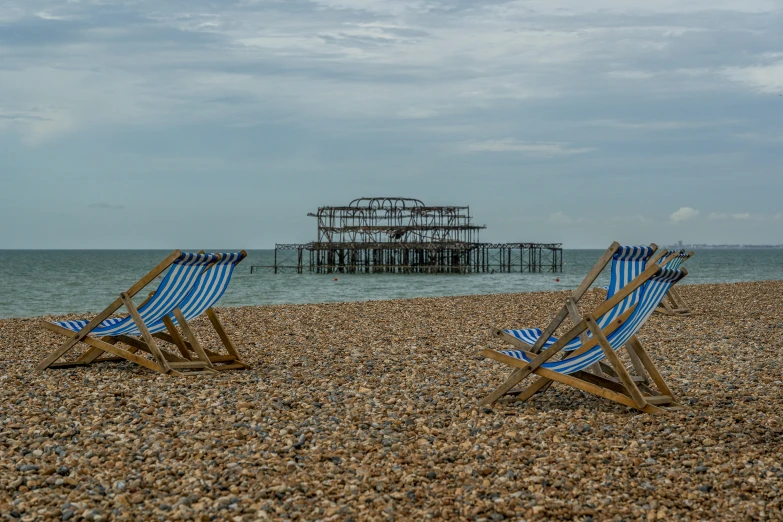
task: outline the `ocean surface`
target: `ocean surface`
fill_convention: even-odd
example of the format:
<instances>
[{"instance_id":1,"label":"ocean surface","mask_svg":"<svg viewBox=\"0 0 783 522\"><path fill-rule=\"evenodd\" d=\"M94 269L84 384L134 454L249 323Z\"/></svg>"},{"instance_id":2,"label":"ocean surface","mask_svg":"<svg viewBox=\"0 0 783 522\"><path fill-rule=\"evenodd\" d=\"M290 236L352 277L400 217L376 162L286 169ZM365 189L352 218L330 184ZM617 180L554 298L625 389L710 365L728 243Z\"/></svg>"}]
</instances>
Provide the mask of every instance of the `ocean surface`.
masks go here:
<instances>
[{"instance_id":1,"label":"ocean surface","mask_svg":"<svg viewBox=\"0 0 783 522\"><path fill-rule=\"evenodd\" d=\"M250 265L272 265L273 250L248 251L249 256L238 266L229 288L218 306L335 302L421 297L547 291L576 288L604 250L563 250L563 273L510 273L453 275L395 274L296 274L250 273ZM0 318L97 312L103 309L165 257L169 251L139 250L0 250ZM783 279L783 249L702 249L684 264L690 273L681 284L694 284ZM155 282L137 295L136 301L143 299L156 286ZM608 284L608 273L603 273L596 284Z\"/></svg>"}]
</instances>

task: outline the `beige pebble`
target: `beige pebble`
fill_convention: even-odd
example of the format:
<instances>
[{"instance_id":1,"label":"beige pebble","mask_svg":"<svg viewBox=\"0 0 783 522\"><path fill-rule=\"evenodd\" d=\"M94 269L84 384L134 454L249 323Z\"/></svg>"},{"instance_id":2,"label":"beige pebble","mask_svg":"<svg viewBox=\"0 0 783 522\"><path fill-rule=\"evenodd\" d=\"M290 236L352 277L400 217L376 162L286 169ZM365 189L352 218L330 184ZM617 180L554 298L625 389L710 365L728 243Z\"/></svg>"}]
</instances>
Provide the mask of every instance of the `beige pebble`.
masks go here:
<instances>
[{"instance_id":1,"label":"beige pebble","mask_svg":"<svg viewBox=\"0 0 783 522\"><path fill-rule=\"evenodd\" d=\"M690 317L653 316L638 336L687 410L660 417L644 415L558 384L524 404L498 403L488 410L476 408L477 400L503 381L511 370L479 355L484 347L505 347L486 333L489 327L543 327L562 305L565 292L218 309L222 322L252 369L209 377L163 378L132 363L97 363L89 367L36 372L34 367L60 340L37 325L37 318L0 321L0 513L18 512L21 519L59 519L67 508L75 519L117 519L226 520L349 520L488 520L597 520L780 519L783 485L782 412L783 336L782 281L680 287L693 312ZM192 324L206 348L219 349L220 341L204 317ZM591 290L579 304L585 310L603 300L603 293Z\"/></svg>"}]
</instances>

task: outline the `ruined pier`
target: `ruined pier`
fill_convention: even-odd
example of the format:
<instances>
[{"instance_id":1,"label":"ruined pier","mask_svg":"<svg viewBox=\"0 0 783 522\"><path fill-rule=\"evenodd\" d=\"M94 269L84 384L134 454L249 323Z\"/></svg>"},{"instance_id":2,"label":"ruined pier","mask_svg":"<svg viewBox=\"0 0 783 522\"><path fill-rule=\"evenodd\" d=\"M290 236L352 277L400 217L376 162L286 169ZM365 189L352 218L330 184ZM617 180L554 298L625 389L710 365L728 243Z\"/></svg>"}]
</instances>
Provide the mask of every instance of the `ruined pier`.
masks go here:
<instances>
[{"instance_id":1,"label":"ruined pier","mask_svg":"<svg viewBox=\"0 0 783 522\"><path fill-rule=\"evenodd\" d=\"M276 244L273 265L253 265L250 272L297 273L460 273L561 272L563 264L561 244L517 242L505 243L483 243L479 241L479 232L486 226L473 224L468 206L428 206L419 200L408 198L359 198L344 206L325 206L308 215L317 218L317 240L309 243L297 244Z\"/></svg>"}]
</instances>

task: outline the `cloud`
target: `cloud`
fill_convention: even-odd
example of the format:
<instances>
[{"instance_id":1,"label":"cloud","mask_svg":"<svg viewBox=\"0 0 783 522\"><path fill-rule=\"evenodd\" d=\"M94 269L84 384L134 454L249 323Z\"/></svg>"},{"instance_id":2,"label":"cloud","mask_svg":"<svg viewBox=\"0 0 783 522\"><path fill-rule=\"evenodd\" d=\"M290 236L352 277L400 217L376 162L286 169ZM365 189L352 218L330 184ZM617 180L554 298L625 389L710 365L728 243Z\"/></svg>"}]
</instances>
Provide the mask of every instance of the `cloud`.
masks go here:
<instances>
[{"instance_id":1,"label":"cloud","mask_svg":"<svg viewBox=\"0 0 783 522\"><path fill-rule=\"evenodd\" d=\"M179 209L200 200L236 201L237 235L256 238L252 223L275 216L343 201L346 187L363 187L362 195L407 195L438 203L468 202L490 227L510 208L545 221L572 245L603 244L603 232L575 216L593 216L596 202L612 201L611 216L627 216L627 221L610 222L619 233L669 222L669 215L649 213L627 194L643 194L646 201L666 202L675 184L683 200L705 210L688 224L699 223L700 242L772 242L779 234L777 194L781 193L779 112L783 37L781 0L664 0L642 3L617 0L494 0L487 2L413 0L213 1L8 0L0 11L0 147L6 159L0 180L0 218L18 206L52 221L61 198L101 202L118 185L128 209L147 208L152 199L184 189ZM706 220L711 209L731 209L752 199L751 222ZM38 237L29 225L0 230L0 248ZM279 226L282 237L296 237L298 224L291 220ZM490 228L500 240L518 233L517 228ZM561 202L552 208L552 198L535 196L558 189ZM87 217L110 213L96 205ZM673 214L672 223L687 220L681 210ZM133 246L144 246L146 238L139 236Z\"/></svg>"},{"instance_id":2,"label":"cloud","mask_svg":"<svg viewBox=\"0 0 783 522\"><path fill-rule=\"evenodd\" d=\"M467 149L472 152L523 152L531 154L550 157L559 156L568 156L576 154L581 154L593 151L596 149L583 147L575 148L569 147L567 143L559 142L536 142L518 141L511 139L505 139L501 140L476 142L468 144Z\"/></svg>"},{"instance_id":3,"label":"cloud","mask_svg":"<svg viewBox=\"0 0 783 522\"><path fill-rule=\"evenodd\" d=\"M670 221L677 223L687 221L692 219L696 217L700 214L700 211L690 207L681 207L669 216Z\"/></svg>"},{"instance_id":4,"label":"cloud","mask_svg":"<svg viewBox=\"0 0 783 522\"><path fill-rule=\"evenodd\" d=\"M225 1L218 10L207 0L117 3L101 1L64 2L53 0L27 0L0 14L3 30L0 43L7 69L0 70L0 97L11 107L39 105L46 102L70 120L29 140L33 144L74 130L110 124L201 123L268 120L270 113L283 112L288 121L299 121L310 128L322 119L397 119L401 125L428 119L477 115L489 127L497 110L507 112L527 100L579 98L579 112L605 114L606 101L628 96L630 80L635 100L651 100L664 89L671 92L714 88L715 78L742 78L765 85L777 85L776 63L758 64L757 55L772 63L779 45L774 18L780 6L774 1L680 3L673 0L633 6L614 0L583 2L568 0L554 6L544 1L439 4L422 0L403 0L391 3L378 0L317 0L311 3ZM474 144L473 150L524 152L548 157L588 153L594 148L570 145L567 137L562 141L499 141ZM215 99L242 100L230 107L203 102ZM640 114L638 125L645 126L650 114ZM563 114L546 114L555 121Z\"/></svg>"},{"instance_id":5,"label":"cloud","mask_svg":"<svg viewBox=\"0 0 783 522\"><path fill-rule=\"evenodd\" d=\"M67 112L53 108L32 107L25 110L6 110L0 104L0 131L13 131L21 137L23 143L30 146L40 145L60 135L70 132L74 127L73 120Z\"/></svg>"},{"instance_id":6,"label":"cloud","mask_svg":"<svg viewBox=\"0 0 783 522\"><path fill-rule=\"evenodd\" d=\"M729 219L733 220L742 221L751 219L752 217L750 213L711 213L708 215L708 219L713 220L725 220Z\"/></svg>"},{"instance_id":7,"label":"cloud","mask_svg":"<svg viewBox=\"0 0 783 522\"><path fill-rule=\"evenodd\" d=\"M670 131L696 129L710 127L714 128L717 122L713 121L708 122L702 121L657 121L653 119L648 119L644 121L637 121L597 120L586 121L582 124L589 127L601 127L614 128L626 131L654 132L659 131ZM726 126L735 125L739 122L733 121L725 121L717 124Z\"/></svg>"},{"instance_id":8,"label":"cloud","mask_svg":"<svg viewBox=\"0 0 783 522\"><path fill-rule=\"evenodd\" d=\"M732 80L749 86L756 91L763 93L772 93L777 94L783 92L783 61L770 64L745 67L732 67L724 69L723 74Z\"/></svg>"},{"instance_id":9,"label":"cloud","mask_svg":"<svg viewBox=\"0 0 783 522\"><path fill-rule=\"evenodd\" d=\"M559 225L571 225L583 222L583 218L573 219L561 211L553 213L549 215L548 221L550 224Z\"/></svg>"}]
</instances>

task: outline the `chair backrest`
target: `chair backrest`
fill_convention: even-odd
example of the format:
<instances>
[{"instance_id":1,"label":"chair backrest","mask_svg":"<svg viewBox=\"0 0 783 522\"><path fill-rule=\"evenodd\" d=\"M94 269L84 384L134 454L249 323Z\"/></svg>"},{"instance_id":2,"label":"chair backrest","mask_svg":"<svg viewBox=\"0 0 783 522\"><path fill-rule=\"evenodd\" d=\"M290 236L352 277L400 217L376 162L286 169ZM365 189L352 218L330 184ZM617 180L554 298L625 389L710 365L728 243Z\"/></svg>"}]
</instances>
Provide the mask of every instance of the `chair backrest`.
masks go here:
<instances>
[{"instance_id":1,"label":"chair backrest","mask_svg":"<svg viewBox=\"0 0 783 522\"><path fill-rule=\"evenodd\" d=\"M640 287L641 295L638 304L625 323L619 328L610 334L607 339L615 350L623 346L632 336L636 334L652 314L672 286L683 278L688 273L684 270L661 268L656 274Z\"/></svg>"},{"instance_id":2,"label":"chair backrest","mask_svg":"<svg viewBox=\"0 0 783 522\"><path fill-rule=\"evenodd\" d=\"M617 250L613 255L610 269L611 273L610 284L607 288L607 300L613 296L642 273L645 269L647 263L657 250L651 246L619 246ZM610 310L596 320L599 327L604 328L639 302L641 287L636 289ZM519 339L529 344L534 344L541 332L538 328L528 330L505 330ZM563 347L563 351L574 351L582 346L581 340L577 338L572 340ZM546 342L544 347L550 345L555 339ZM592 334L588 332L586 337L591 338Z\"/></svg>"},{"instance_id":3,"label":"chair backrest","mask_svg":"<svg viewBox=\"0 0 783 522\"><path fill-rule=\"evenodd\" d=\"M202 273L190 293L180 305L180 309L185 319L191 319L197 317L217 303L225 292L230 282L234 269L247 255L243 252L233 252L231 253L220 253L220 260L207 270Z\"/></svg>"},{"instance_id":4,"label":"chair backrest","mask_svg":"<svg viewBox=\"0 0 783 522\"><path fill-rule=\"evenodd\" d=\"M610 283L607 289L607 299L612 297L631 281L637 277L645 270L647 262L656 251L650 246L621 246L613 256L610 269ZM609 312L596 320L602 329L616 318L638 303L641 287L630 294Z\"/></svg>"},{"instance_id":5,"label":"chair backrest","mask_svg":"<svg viewBox=\"0 0 783 522\"><path fill-rule=\"evenodd\" d=\"M671 258L668 262L663 265L664 268L677 270L692 254L691 253L687 253L683 250L680 250L675 257ZM661 262L665 259L661 258Z\"/></svg>"},{"instance_id":6,"label":"chair backrest","mask_svg":"<svg viewBox=\"0 0 783 522\"><path fill-rule=\"evenodd\" d=\"M214 305L223 295L229 285L235 266L246 257L246 252L219 253L220 259L206 270L201 273L189 293L180 304L179 308L186 320L196 318ZM162 320L156 323L148 325L150 332L155 333L166 329L165 325ZM173 313L168 315L174 324L179 324Z\"/></svg>"},{"instance_id":7,"label":"chair backrest","mask_svg":"<svg viewBox=\"0 0 783 522\"><path fill-rule=\"evenodd\" d=\"M646 263L655 252L653 248L648 246L620 246L612 258L610 273L611 278L608 288L608 292L607 299L611 297L629 282L643 272L646 267Z\"/></svg>"},{"instance_id":8,"label":"chair backrest","mask_svg":"<svg viewBox=\"0 0 783 522\"><path fill-rule=\"evenodd\" d=\"M156 323L177 308L190 292L200 275L207 267L220 259L220 254L203 254L183 252L172 264L167 273L150 299L138 308L138 312L145 325ZM107 322L92 331L92 335L136 335L140 333L131 316L129 315L121 319L111 322Z\"/></svg>"},{"instance_id":9,"label":"chair backrest","mask_svg":"<svg viewBox=\"0 0 783 522\"><path fill-rule=\"evenodd\" d=\"M636 307L625 322L618 328L607 336L607 340L614 350L621 348L634 335L639 331L652 314L655 309L672 286L688 273L684 270L676 270L660 268L657 273L639 287L640 295ZM543 364L546 368L567 374L586 368L592 364L603 359L605 355L599 344L587 351L573 358Z\"/></svg>"}]
</instances>

